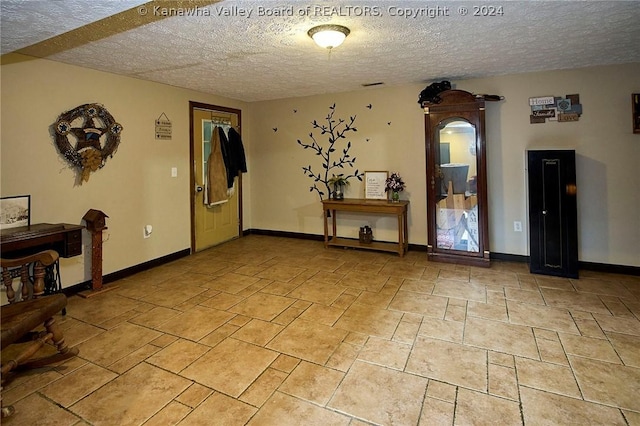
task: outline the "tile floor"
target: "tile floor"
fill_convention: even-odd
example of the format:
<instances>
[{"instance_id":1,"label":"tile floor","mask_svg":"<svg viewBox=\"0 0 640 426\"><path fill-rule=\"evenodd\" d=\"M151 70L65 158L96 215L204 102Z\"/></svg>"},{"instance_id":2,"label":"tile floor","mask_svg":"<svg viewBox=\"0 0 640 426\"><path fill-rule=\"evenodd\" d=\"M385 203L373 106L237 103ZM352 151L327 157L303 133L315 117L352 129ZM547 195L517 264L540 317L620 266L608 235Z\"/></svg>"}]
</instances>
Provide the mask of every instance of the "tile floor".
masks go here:
<instances>
[{"instance_id":1,"label":"tile floor","mask_svg":"<svg viewBox=\"0 0 640 426\"><path fill-rule=\"evenodd\" d=\"M322 242L259 236L249 236L113 283L112 290L91 298L70 297L66 317L59 316L69 344L80 347L80 356L55 367L15 376L5 387L4 402L13 403L18 413L2 424L11 425L332 425L520 425L575 424L640 425L640 278L582 271L579 281L529 274L524 263L493 262L490 270L429 262L424 252L410 251L404 259L392 254L322 247Z\"/></svg>"}]
</instances>

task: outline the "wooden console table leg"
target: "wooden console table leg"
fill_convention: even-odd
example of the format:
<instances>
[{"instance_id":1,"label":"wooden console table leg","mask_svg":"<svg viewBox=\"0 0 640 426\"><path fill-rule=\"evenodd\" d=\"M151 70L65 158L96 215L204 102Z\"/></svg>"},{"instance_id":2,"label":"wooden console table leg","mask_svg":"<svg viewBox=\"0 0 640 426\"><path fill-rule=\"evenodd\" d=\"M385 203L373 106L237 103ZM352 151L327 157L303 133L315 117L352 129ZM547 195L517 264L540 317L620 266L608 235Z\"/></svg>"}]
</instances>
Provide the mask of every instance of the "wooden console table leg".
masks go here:
<instances>
[{"instance_id":1,"label":"wooden console table leg","mask_svg":"<svg viewBox=\"0 0 640 426\"><path fill-rule=\"evenodd\" d=\"M332 215L332 231L333 233L331 238L335 240L337 237L337 215L336 210L333 210L331 211Z\"/></svg>"},{"instance_id":2,"label":"wooden console table leg","mask_svg":"<svg viewBox=\"0 0 640 426\"><path fill-rule=\"evenodd\" d=\"M406 209L403 214L403 223L404 231L403 229L404 235L404 251L408 253L408 215Z\"/></svg>"},{"instance_id":3,"label":"wooden console table leg","mask_svg":"<svg viewBox=\"0 0 640 426\"><path fill-rule=\"evenodd\" d=\"M401 258L402 257L404 256L404 245L403 232L404 232L403 219L402 221L403 215L399 214L397 218L398 222L398 252Z\"/></svg>"},{"instance_id":4,"label":"wooden console table leg","mask_svg":"<svg viewBox=\"0 0 640 426\"><path fill-rule=\"evenodd\" d=\"M326 249L328 246L328 210L324 209L323 208L324 224L324 245Z\"/></svg>"}]
</instances>

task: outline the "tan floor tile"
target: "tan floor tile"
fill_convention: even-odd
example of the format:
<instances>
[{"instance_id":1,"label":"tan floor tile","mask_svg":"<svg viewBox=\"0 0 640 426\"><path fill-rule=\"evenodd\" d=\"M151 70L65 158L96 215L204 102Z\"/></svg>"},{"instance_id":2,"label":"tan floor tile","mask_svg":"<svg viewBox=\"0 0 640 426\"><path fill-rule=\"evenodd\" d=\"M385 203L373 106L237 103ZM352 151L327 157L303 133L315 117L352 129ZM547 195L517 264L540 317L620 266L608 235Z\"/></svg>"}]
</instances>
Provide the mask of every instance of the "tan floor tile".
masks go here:
<instances>
[{"instance_id":1,"label":"tan floor tile","mask_svg":"<svg viewBox=\"0 0 640 426\"><path fill-rule=\"evenodd\" d=\"M484 285L493 285L505 287L510 287L519 288L519 281L517 275L512 272L479 271L475 270L471 272L470 282L475 284Z\"/></svg>"},{"instance_id":2,"label":"tan floor tile","mask_svg":"<svg viewBox=\"0 0 640 426\"><path fill-rule=\"evenodd\" d=\"M596 294L583 293L572 291L562 290L547 288L540 288L547 305L554 307L572 310L581 310L596 313L609 314L608 310Z\"/></svg>"},{"instance_id":3,"label":"tan floor tile","mask_svg":"<svg viewBox=\"0 0 640 426\"><path fill-rule=\"evenodd\" d=\"M338 284L339 281L344 278L346 274L326 271L327 270L321 270L313 275L309 280L317 281L329 284ZM341 262L341 265L345 263Z\"/></svg>"},{"instance_id":4,"label":"tan floor tile","mask_svg":"<svg viewBox=\"0 0 640 426\"><path fill-rule=\"evenodd\" d=\"M245 299L240 296L233 294L223 292L219 292L219 293L212 297L207 300L198 303L202 306L219 310L226 310L239 303Z\"/></svg>"},{"instance_id":5,"label":"tan floor tile","mask_svg":"<svg viewBox=\"0 0 640 426\"><path fill-rule=\"evenodd\" d=\"M528 290L516 288L505 288L505 296L507 300L510 300L523 303L532 304L544 305L544 301L541 294L539 290Z\"/></svg>"},{"instance_id":6,"label":"tan floor tile","mask_svg":"<svg viewBox=\"0 0 640 426\"><path fill-rule=\"evenodd\" d=\"M313 304L303 312L300 316L300 318L310 321L314 321L325 325L332 326L344 312L344 310L329 306L318 304Z\"/></svg>"},{"instance_id":7,"label":"tan floor tile","mask_svg":"<svg viewBox=\"0 0 640 426\"><path fill-rule=\"evenodd\" d=\"M569 424L590 425L626 425L618 409L581 400L521 386L520 391L524 420L526 425L565 425Z\"/></svg>"},{"instance_id":8,"label":"tan floor tile","mask_svg":"<svg viewBox=\"0 0 640 426\"><path fill-rule=\"evenodd\" d=\"M470 272L463 270L455 270L443 269L439 271L438 280L455 280L460 281L469 282L470 278Z\"/></svg>"},{"instance_id":9,"label":"tan floor tile","mask_svg":"<svg viewBox=\"0 0 640 426\"><path fill-rule=\"evenodd\" d=\"M76 346L83 342L84 342L99 334L103 333L106 330L80 321L74 320L73 321L68 328L62 326L65 340L70 347Z\"/></svg>"},{"instance_id":10,"label":"tan floor tile","mask_svg":"<svg viewBox=\"0 0 640 426\"><path fill-rule=\"evenodd\" d=\"M519 405L517 401L512 401L462 388L460 388L458 394L455 412L456 424L463 425L515 425L522 424Z\"/></svg>"},{"instance_id":11,"label":"tan floor tile","mask_svg":"<svg viewBox=\"0 0 640 426\"><path fill-rule=\"evenodd\" d=\"M515 368L515 363L514 356L512 355L502 353L498 352L490 351L488 353L488 361L490 364L494 364L510 368Z\"/></svg>"},{"instance_id":12,"label":"tan floor tile","mask_svg":"<svg viewBox=\"0 0 640 426\"><path fill-rule=\"evenodd\" d=\"M295 357L303 359L323 365L327 362L329 358L347 335L346 331L329 327L324 325L299 319L296 319L268 344L267 347L282 353Z\"/></svg>"},{"instance_id":13,"label":"tan floor tile","mask_svg":"<svg viewBox=\"0 0 640 426\"><path fill-rule=\"evenodd\" d=\"M241 327L226 323L215 330L200 340L199 343L212 347L214 347L237 331Z\"/></svg>"},{"instance_id":14,"label":"tan floor tile","mask_svg":"<svg viewBox=\"0 0 640 426\"><path fill-rule=\"evenodd\" d=\"M402 320L399 324L392 338L393 341L412 344L416 337L418 333L420 327L420 323L416 323L404 321L404 315Z\"/></svg>"},{"instance_id":15,"label":"tan floor tile","mask_svg":"<svg viewBox=\"0 0 640 426\"><path fill-rule=\"evenodd\" d=\"M276 335L285 328L280 325L256 319L253 319L233 334L233 337L240 340L260 346L264 346L276 336Z\"/></svg>"},{"instance_id":16,"label":"tan floor tile","mask_svg":"<svg viewBox=\"0 0 640 426\"><path fill-rule=\"evenodd\" d=\"M197 341L201 339L231 319L234 315L227 312L201 306L196 306L184 312L170 321L166 322L158 327L160 331L181 337L188 340Z\"/></svg>"},{"instance_id":17,"label":"tan floor tile","mask_svg":"<svg viewBox=\"0 0 640 426\"><path fill-rule=\"evenodd\" d=\"M356 359L361 348L360 346L359 346L344 342L342 342L333 353L325 364L326 367L332 368L341 371L346 372L351 366Z\"/></svg>"},{"instance_id":18,"label":"tan floor tile","mask_svg":"<svg viewBox=\"0 0 640 426\"><path fill-rule=\"evenodd\" d=\"M271 367L289 374L297 366L300 361L300 359L283 354L280 354L277 358L271 365Z\"/></svg>"},{"instance_id":19,"label":"tan floor tile","mask_svg":"<svg viewBox=\"0 0 640 426\"><path fill-rule=\"evenodd\" d=\"M372 292L377 292L381 290L389 277L388 275L363 271L351 271L345 275L343 279L339 283L340 285Z\"/></svg>"},{"instance_id":20,"label":"tan floor tile","mask_svg":"<svg viewBox=\"0 0 640 426\"><path fill-rule=\"evenodd\" d=\"M231 396L237 397L244 392L255 379L277 358L278 353L231 338L227 338L181 372L181 375L211 388Z\"/></svg>"},{"instance_id":21,"label":"tan floor tile","mask_svg":"<svg viewBox=\"0 0 640 426\"><path fill-rule=\"evenodd\" d=\"M216 424L230 426L243 426L256 413L257 408L245 403L229 397L220 393L214 393L188 415L179 425L190 426L210 426L214 420Z\"/></svg>"},{"instance_id":22,"label":"tan floor tile","mask_svg":"<svg viewBox=\"0 0 640 426\"><path fill-rule=\"evenodd\" d=\"M417 424L422 406L422 398L425 393L427 383L426 379L401 372L362 362L356 361L342 382L329 402L328 406L361 419L380 424Z\"/></svg>"},{"instance_id":23,"label":"tan floor tile","mask_svg":"<svg viewBox=\"0 0 640 426\"><path fill-rule=\"evenodd\" d=\"M287 378L287 374L281 371L272 368L268 368L259 376L239 398L240 400L256 407L261 407L282 383Z\"/></svg>"},{"instance_id":24,"label":"tan floor tile","mask_svg":"<svg viewBox=\"0 0 640 426\"><path fill-rule=\"evenodd\" d=\"M144 426L159 426L174 425L178 423L191 412L191 408L185 405L175 401L172 401L145 423Z\"/></svg>"},{"instance_id":25,"label":"tan floor tile","mask_svg":"<svg viewBox=\"0 0 640 426\"><path fill-rule=\"evenodd\" d=\"M536 339L540 355L540 359L545 362L550 363L562 365L570 365L567 358L563 347L559 340Z\"/></svg>"},{"instance_id":26,"label":"tan floor tile","mask_svg":"<svg viewBox=\"0 0 640 426\"><path fill-rule=\"evenodd\" d=\"M178 337L167 334L164 334L150 342L151 345L156 346L162 348L169 346L169 345L179 339L178 338Z\"/></svg>"},{"instance_id":27,"label":"tan floor tile","mask_svg":"<svg viewBox=\"0 0 640 426\"><path fill-rule=\"evenodd\" d=\"M535 279L539 287L544 288L548 288L567 291L575 291L570 279L555 277L535 275Z\"/></svg>"},{"instance_id":28,"label":"tan floor tile","mask_svg":"<svg viewBox=\"0 0 640 426\"><path fill-rule=\"evenodd\" d=\"M621 361L613 347L607 340L597 339L587 337L571 335L560 332L559 336L565 351L568 354L604 361L616 364L621 364Z\"/></svg>"},{"instance_id":29,"label":"tan floor tile","mask_svg":"<svg viewBox=\"0 0 640 426\"><path fill-rule=\"evenodd\" d=\"M293 266L283 265L281 264L272 266L257 274L256 276L265 279L284 282L290 281L298 275L304 272L304 268L301 268Z\"/></svg>"},{"instance_id":30,"label":"tan floor tile","mask_svg":"<svg viewBox=\"0 0 640 426\"><path fill-rule=\"evenodd\" d=\"M71 317L85 322L91 324L99 324L124 313L128 311L136 309L141 303L119 295L108 292L103 294L99 295L100 303L91 303L91 298L84 299L79 297L68 299L67 314Z\"/></svg>"},{"instance_id":31,"label":"tan floor tile","mask_svg":"<svg viewBox=\"0 0 640 426\"><path fill-rule=\"evenodd\" d=\"M640 336L640 320L636 319L628 318L615 317L608 315L598 314L594 314L594 318L605 332L615 332L625 334Z\"/></svg>"},{"instance_id":32,"label":"tan floor tile","mask_svg":"<svg viewBox=\"0 0 640 426\"><path fill-rule=\"evenodd\" d=\"M475 301L485 303L487 302L487 292L485 286L473 284L452 280L441 280L439 279L436 284L432 294L434 295Z\"/></svg>"},{"instance_id":33,"label":"tan floor tile","mask_svg":"<svg viewBox=\"0 0 640 426\"><path fill-rule=\"evenodd\" d=\"M623 414L627 421L629 426L640 426L640 412L635 412L626 410L622 410Z\"/></svg>"},{"instance_id":34,"label":"tan floor tile","mask_svg":"<svg viewBox=\"0 0 640 426\"><path fill-rule=\"evenodd\" d=\"M516 370L514 369L490 363L488 367L488 388L489 394L517 401L519 401L518 386L518 381L516 377Z\"/></svg>"},{"instance_id":35,"label":"tan floor tile","mask_svg":"<svg viewBox=\"0 0 640 426\"><path fill-rule=\"evenodd\" d=\"M508 301L507 303L509 314L509 319L512 324L516 324L540 328L568 333L579 334L579 331L570 313L565 309L514 302Z\"/></svg>"},{"instance_id":36,"label":"tan floor tile","mask_svg":"<svg viewBox=\"0 0 640 426\"><path fill-rule=\"evenodd\" d=\"M456 398L457 392L457 387L453 385L448 384L433 380L429 380L426 395L431 398L433 398L451 403L454 403Z\"/></svg>"},{"instance_id":37,"label":"tan floor tile","mask_svg":"<svg viewBox=\"0 0 640 426\"><path fill-rule=\"evenodd\" d=\"M397 291L386 291L382 290L379 292L362 291L355 300L358 303L372 306L383 309L387 308L393 299ZM344 309L348 308L352 303L348 303Z\"/></svg>"},{"instance_id":38,"label":"tan floor tile","mask_svg":"<svg viewBox=\"0 0 640 426\"><path fill-rule=\"evenodd\" d=\"M431 294L435 286L435 282L433 281L415 280L411 279L407 279L403 281L400 290L411 292Z\"/></svg>"},{"instance_id":39,"label":"tan floor tile","mask_svg":"<svg viewBox=\"0 0 640 426\"><path fill-rule=\"evenodd\" d=\"M89 363L71 373L41 389L40 392L52 400L64 407L68 407L100 387L117 377L117 374L93 364Z\"/></svg>"},{"instance_id":40,"label":"tan floor tile","mask_svg":"<svg viewBox=\"0 0 640 426\"><path fill-rule=\"evenodd\" d=\"M408 361L405 371L429 378L485 392L487 391L487 351L485 350L424 337L418 336Z\"/></svg>"},{"instance_id":41,"label":"tan floor tile","mask_svg":"<svg viewBox=\"0 0 640 426\"><path fill-rule=\"evenodd\" d=\"M422 293L411 292L399 290L388 307L390 308L388 309L421 314L430 317L443 319L447 305L447 299L443 297L429 295Z\"/></svg>"},{"instance_id":42,"label":"tan floor tile","mask_svg":"<svg viewBox=\"0 0 640 426\"><path fill-rule=\"evenodd\" d=\"M155 291L151 292L142 299L145 302L160 306L169 307L169 308L180 304L196 296L205 292L206 288L189 284L175 285L172 283L171 287L159 288Z\"/></svg>"},{"instance_id":43,"label":"tan floor tile","mask_svg":"<svg viewBox=\"0 0 640 426\"><path fill-rule=\"evenodd\" d=\"M151 328L157 328L164 323L176 317L181 314L181 311L164 307L156 307L131 319L129 322L143 326Z\"/></svg>"},{"instance_id":44,"label":"tan floor tile","mask_svg":"<svg viewBox=\"0 0 640 426\"><path fill-rule=\"evenodd\" d=\"M528 327L487 320L476 318L468 318L465 328L464 341L465 345L470 345L505 353L526 357L534 359L539 359L538 351L532 329Z\"/></svg>"},{"instance_id":45,"label":"tan floor tile","mask_svg":"<svg viewBox=\"0 0 640 426\"><path fill-rule=\"evenodd\" d=\"M80 418L58 406L53 402L37 394L32 394L14 404L12 404L15 410L13 416L7 419L2 419L2 424L9 426L14 425L45 426L49 425L54 426L68 426L80 424ZM8 404L5 400L3 405Z\"/></svg>"},{"instance_id":46,"label":"tan floor tile","mask_svg":"<svg viewBox=\"0 0 640 426\"><path fill-rule=\"evenodd\" d=\"M636 397L640 394L640 368L623 366L569 355L569 360L585 400L604 404L634 411L640 411L640 398Z\"/></svg>"},{"instance_id":47,"label":"tan floor tile","mask_svg":"<svg viewBox=\"0 0 640 426\"><path fill-rule=\"evenodd\" d=\"M365 345L358 355L358 359L364 361L399 370L404 370L411 349L411 345L391 341L374 337L370 337Z\"/></svg>"},{"instance_id":48,"label":"tan floor tile","mask_svg":"<svg viewBox=\"0 0 640 426\"><path fill-rule=\"evenodd\" d=\"M445 320L449 321L462 322L466 320L467 312L466 301L464 306L459 306L451 303L451 301L456 299L450 299L446 311L445 316Z\"/></svg>"},{"instance_id":49,"label":"tan floor tile","mask_svg":"<svg viewBox=\"0 0 640 426\"><path fill-rule=\"evenodd\" d=\"M604 333L598 324L597 320L591 319L576 319L575 321L581 334L586 337L593 337L597 339L607 339Z\"/></svg>"},{"instance_id":50,"label":"tan floor tile","mask_svg":"<svg viewBox=\"0 0 640 426\"><path fill-rule=\"evenodd\" d=\"M640 368L640 337L630 335L608 332L607 335L616 352L620 357L625 365Z\"/></svg>"},{"instance_id":51,"label":"tan floor tile","mask_svg":"<svg viewBox=\"0 0 640 426\"><path fill-rule=\"evenodd\" d=\"M399 262L389 262L383 267L379 273L381 275L386 275L395 277L399 277L409 279L420 279L424 272L426 268L420 266L416 266Z\"/></svg>"},{"instance_id":52,"label":"tan floor tile","mask_svg":"<svg viewBox=\"0 0 640 426\"><path fill-rule=\"evenodd\" d=\"M611 296L607 296L599 295L600 299L611 313L613 315L617 317L628 317L633 318L634 316L630 309L623 303L623 299L617 297Z\"/></svg>"},{"instance_id":53,"label":"tan floor tile","mask_svg":"<svg viewBox=\"0 0 640 426\"><path fill-rule=\"evenodd\" d=\"M281 313L288 307L294 303L296 299L292 299L270 294L261 293L257 293L229 309L230 312L268 321L272 320Z\"/></svg>"},{"instance_id":54,"label":"tan floor tile","mask_svg":"<svg viewBox=\"0 0 640 426\"><path fill-rule=\"evenodd\" d=\"M575 289L580 292L593 293L603 295L619 297L624 298L635 299L635 296L623 285L621 283L596 279L580 279L571 281Z\"/></svg>"},{"instance_id":55,"label":"tan floor tile","mask_svg":"<svg viewBox=\"0 0 640 426\"><path fill-rule=\"evenodd\" d=\"M280 281L272 281L261 289L260 292L280 296L284 296L288 294L300 285L300 283L294 280L286 282Z\"/></svg>"},{"instance_id":56,"label":"tan floor tile","mask_svg":"<svg viewBox=\"0 0 640 426\"><path fill-rule=\"evenodd\" d=\"M576 381L570 368L564 366L517 357L516 358L516 369L518 373L518 384L541 390L576 398L581 397Z\"/></svg>"},{"instance_id":57,"label":"tan floor tile","mask_svg":"<svg viewBox=\"0 0 640 426\"><path fill-rule=\"evenodd\" d=\"M464 330L464 323L460 322L444 320L433 318L425 317L418 331L418 335L458 343L462 343L462 341Z\"/></svg>"},{"instance_id":58,"label":"tan floor tile","mask_svg":"<svg viewBox=\"0 0 640 426\"><path fill-rule=\"evenodd\" d=\"M280 387L280 391L319 405L325 406L344 377L344 373L330 368L324 367L302 360Z\"/></svg>"},{"instance_id":59,"label":"tan floor tile","mask_svg":"<svg viewBox=\"0 0 640 426\"><path fill-rule=\"evenodd\" d=\"M184 405L191 408L195 408L199 405L213 393L213 390L197 383L193 383L181 394L174 400Z\"/></svg>"},{"instance_id":60,"label":"tan floor tile","mask_svg":"<svg viewBox=\"0 0 640 426\"><path fill-rule=\"evenodd\" d=\"M208 346L181 339L156 353L147 359L148 364L149 363L174 373L178 373L203 355L210 349Z\"/></svg>"},{"instance_id":61,"label":"tan floor tile","mask_svg":"<svg viewBox=\"0 0 640 426\"><path fill-rule=\"evenodd\" d=\"M319 281L309 280L304 283L289 293L287 296L312 302L325 305L330 305L344 292L346 288L342 286Z\"/></svg>"},{"instance_id":62,"label":"tan floor tile","mask_svg":"<svg viewBox=\"0 0 640 426\"><path fill-rule=\"evenodd\" d=\"M79 415L93 425L138 425L151 417L174 398L184 391L191 384L188 380L155 367L142 363L107 384L70 407L71 411Z\"/></svg>"},{"instance_id":63,"label":"tan floor tile","mask_svg":"<svg viewBox=\"0 0 640 426\"><path fill-rule=\"evenodd\" d=\"M299 426L303 420L306 424L313 425L348 425L350 420L349 418L340 414L295 398L280 392L276 392L250 421L247 425L272 426Z\"/></svg>"},{"instance_id":64,"label":"tan floor tile","mask_svg":"<svg viewBox=\"0 0 640 426\"><path fill-rule=\"evenodd\" d=\"M237 294L248 287L260 281L259 277L246 275L255 275L261 272L265 268L258 268L252 267L256 274L247 274L247 265L244 270L236 269L234 272L228 273L216 278L210 282L209 287L229 294ZM242 271L246 272L243 275Z\"/></svg>"},{"instance_id":65,"label":"tan floor tile","mask_svg":"<svg viewBox=\"0 0 640 426\"><path fill-rule=\"evenodd\" d=\"M455 405L451 403L427 397L425 399L420 417L419 425L452 425L453 423Z\"/></svg>"},{"instance_id":66,"label":"tan floor tile","mask_svg":"<svg viewBox=\"0 0 640 426\"><path fill-rule=\"evenodd\" d=\"M469 301L467 308L467 315L471 317L475 317L505 322L508 321L507 311L506 306Z\"/></svg>"},{"instance_id":67,"label":"tan floor tile","mask_svg":"<svg viewBox=\"0 0 640 426\"><path fill-rule=\"evenodd\" d=\"M133 324L125 323L117 327L94 337L79 345L79 349L82 357L96 364L106 367L121 359L147 344L161 335L161 333Z\"/></svg>"},{"instance_id":68,"label":"tan floor tile","mask_svg":"<svg viewBox=\"0 0 640 426\"><path fill-rule=\"evenodd\" d=\"M334 327L350 331L391 339L402 317L402 313L380 309L357 303L353 303L345 312L335 325Z\"/></svg>"},{"instance_id":69,"label":"tan floor tile","mask_svg":"<svg viewBox=\"0 0 640 426\"><path fill-rule=\"evenodd\" d=\"M299 308L295 308L292 306L286 309L272 320L272 322L283 326L286 326L290 324L304 312L304 310Z\"/></svg>"}]
</instances>

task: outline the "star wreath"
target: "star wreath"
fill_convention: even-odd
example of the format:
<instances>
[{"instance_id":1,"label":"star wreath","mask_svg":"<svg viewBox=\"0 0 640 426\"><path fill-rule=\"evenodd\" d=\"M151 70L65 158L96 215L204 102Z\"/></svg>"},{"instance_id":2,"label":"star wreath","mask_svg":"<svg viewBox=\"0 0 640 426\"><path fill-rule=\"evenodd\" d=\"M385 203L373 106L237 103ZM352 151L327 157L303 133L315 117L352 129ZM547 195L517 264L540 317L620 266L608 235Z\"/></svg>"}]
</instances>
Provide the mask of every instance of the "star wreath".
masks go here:
<instances>
[{"instance_id":1,"label":"star wreath","mask_svg":"<svg viewBox=\"0 0 640 426\"><path fill-rule=\"evenodd\" d=\"M60 153L72 167L78 171L80 184L89 180L90 173L104 167L106 160L114 155L120 142L120 136L123 128L101 104L84 104L61 114L54 125L54 136L56 145ZM72 143L70 137L75 139L75 147ZM104 146L100 139L104 137Z\"/></svg>"}]
</instances>

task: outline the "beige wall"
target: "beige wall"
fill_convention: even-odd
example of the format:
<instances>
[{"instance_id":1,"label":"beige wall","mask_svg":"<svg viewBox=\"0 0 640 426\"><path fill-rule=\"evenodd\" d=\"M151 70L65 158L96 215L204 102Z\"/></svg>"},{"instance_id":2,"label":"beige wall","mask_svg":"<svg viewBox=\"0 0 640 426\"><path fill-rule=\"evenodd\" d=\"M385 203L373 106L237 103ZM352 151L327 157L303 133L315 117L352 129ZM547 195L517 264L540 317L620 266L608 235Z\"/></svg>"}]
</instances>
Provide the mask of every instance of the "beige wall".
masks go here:
<instances>
[{"instance_id":1,"label":"beige wall","mask_svg":"<svg viewBox=\"0 0 640 426\"><path fill-rule=\"evenodd\" d=\"M251 121L245 103L155 83L23 56L12 55L4 58L1 73L1 196L31 194L32 223L82 223L82 216L91 208L104 211L108 215L103 254L103 272L107 274L189 248L190 242L189 129L189 100L242 109L244 120ZM60 114L86 103L101 103L124 128L117 153L107 160L105 167L92 174L89 181L76 187L74 174L57 150L48 129ZM84 255L61 261L64 287L91 279L90 237L84 232ZM154 121L164 112L172 122L172 139L161 141L154 138ZM143 227L146 223L153 226L152 237L143 239ZM178 167L178 178L171 178L171 167ZM245 193L250 193L249 179L245 176ZM250 197L246 196L245 210L250 213Z\"/></svg>"},{"instance_id":2,"label":"beige wall","mask_svg":"<svg viewBox=\"0 0 640 426\"><path fill-rule=\"evenodd\" d=\"M302 166L322 167L316 156L296 143L297 138L308 144L312 120L323 123L331 105L336 104L335 119L356 115L356 132L348 133L357 169L398 171L408 184L402 197L410 200L409 238L412 244L426 244L426 188L423 113L416 100L424 85L364 89L359 91L253 103L242 102L150 82L43 60L14 56L4 57L1 72L1 196L32 194L32 222L79 222L89 208L102 210L109 216L104 247L104 274L112 273L190 247L188 100L242 109L244 141L250 170L244 177L244 228L323 234L321 208L317 194L308 191L312 181L302 174ZM519 255L528 255L527 233L514 233L512 221L519 220L527 228L525 150L531 147L560 147L577 149L580 261L640 266L640 174L636 171L640 153L640 136L631 134L630 93L640 91L640 64L515 75L456 82L457 88L479 93L501 94L506 100L487 104L487 124L491 251ZM88 102L102 103L124 127L119 151L82 186L74 186L74 175L57 151L48 128L61 113ZM578 123L529 124L529 96L580 94L585 112ZM340 233L355 238L362 224L373 226L375 238L393 240L397 226L391 218L353 215L340 221ZM62 260L64 287L90 279L89 238L85 235L85 255ZM152 122L163 112L173 121L172 141L155 141ZM354 179L345 196L361 197L365 188ZM146 223L154 226L153 237L144 240L141 231ZM178 178L170 178L170 167L178 167Z\"/></svg>"},{"instance_id":3,"label":"beige wall","mask_svg":"<svg viewBox=\"0 0 640 426\"><path fill-rule=\"evenodd\" d=\"M525 156L526 149L543 147L576 149L577 153L579 256L581 261L640 266L640 175L637 170L640 153L640 136L631 134L631 92L640 92L640 64L514 75L454 82L458 89L505 96L505 101L487 103L487 138L489 187L490 239L491 251L505 254L528 255ZM318 171L321 164L317 156L297 145L297 138L308 143L313 119L323 122L331 105L336 104L336 117L345 118L356 114L358 132L349 134L353 147L351 153L357 157L356 166L361 170L380 170L399 171L407 183L407 191L402 197L410 199L409 240L415 244L426 244L426 190L423 115L417 103L418 95L425 85L365 89L353 92L255 103L250 105L254 118L251 123L253 170L253 228L318 234L322 234L321 206L317 194L308 191L312 181L303 175L301 168L310 165ZM528 98L548 95L561 96L579 93L584 112L579 122L530 124ZM366 223L372 225L375 238L393 240L396 231L394 221L376 217L350 216L339 221L340 233L345 236L357 237L359 227ZM363 193L362 183L355 181L346 192L346 197L360 197ZM513 232L513 221L522 221L524 233Z\"/></svg>"}]
</instances>

